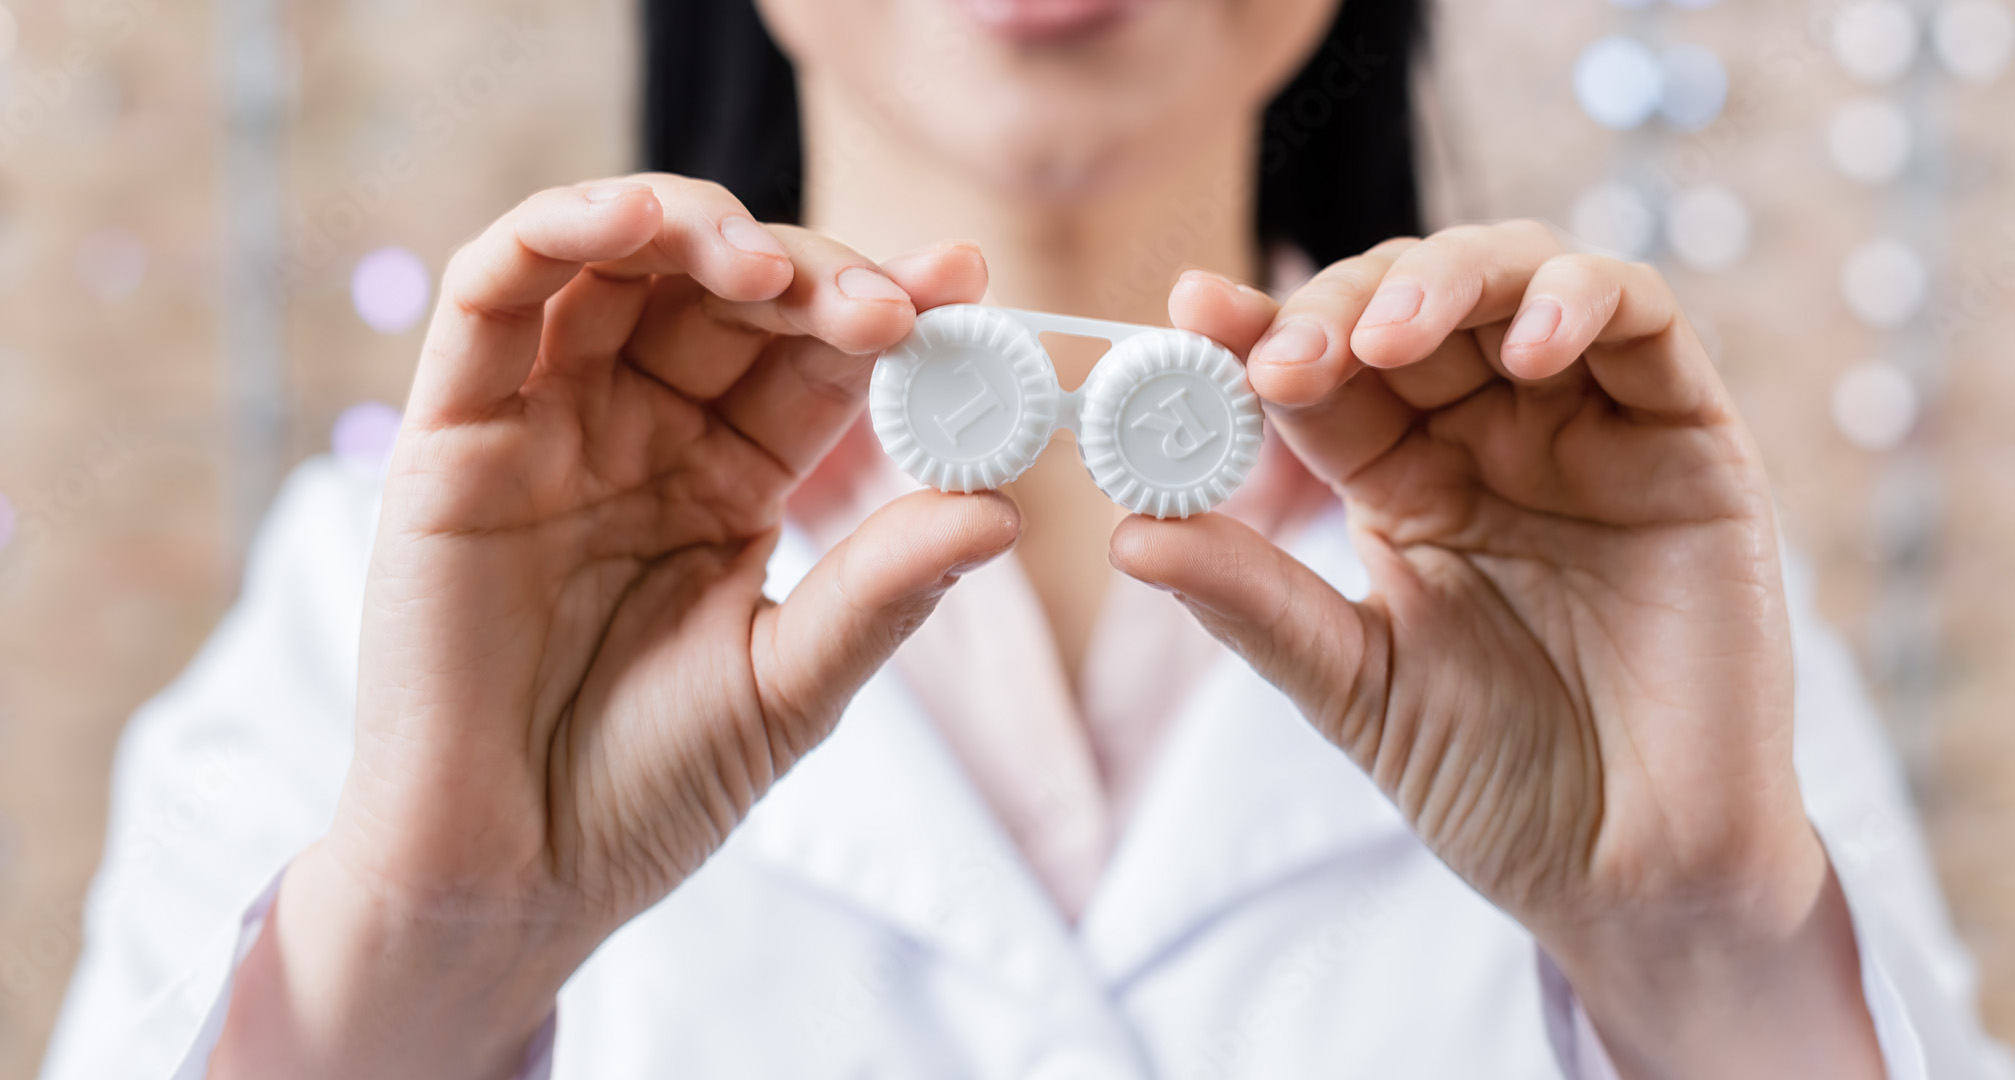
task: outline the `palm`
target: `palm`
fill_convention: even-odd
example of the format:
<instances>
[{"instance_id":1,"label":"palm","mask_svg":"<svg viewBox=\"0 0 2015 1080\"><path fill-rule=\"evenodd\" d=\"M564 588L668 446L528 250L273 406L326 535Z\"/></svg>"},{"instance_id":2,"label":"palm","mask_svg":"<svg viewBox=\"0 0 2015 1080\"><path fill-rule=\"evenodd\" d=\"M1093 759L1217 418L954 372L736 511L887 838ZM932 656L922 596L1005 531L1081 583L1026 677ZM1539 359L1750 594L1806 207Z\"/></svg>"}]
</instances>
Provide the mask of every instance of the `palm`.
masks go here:
<instances>
[{"instance_id":1,"label":"palm","mask_svg":"<svg viewBox=\"0 0 2015 1080\"><path fill-rule=\"evenodd\" d=\"M1327 729L1366 760L1432 846L1472 883L1512 911L1559 910L1563 898L1593 911L1692 871L1689 836L1718 835L1755 808L1738 757L1720 746L1772 737L1767 724L1722 721L1776 716L1789 687L1769 674L1789 668L1770 520L1739 427L1663 427L1626 414L1578 369L1541 388L1498 384L1428 415L1400 442L1343 486L1372 561L1392 657L1389 692L1325 719Z\"/></svg>"},{"instance_id":2,"label":"palm","mask_svg":"<svg viewBox=\"0 0 2015 1080\"><path fill-rule=\"evenodd\" d=\"M833 287L833 260L863 261L812 233L785 233L798 250L728 271L664 267L671 240L640 246L659 227L653 198L640 215L578 264L527 252L526 225L495 239L510 272L452 271L444 291L523 288L535 299L451 298L436 321L390 476L367 596L357 751L334 844L351 868L405 895L484 905L578 927L584 947L664 895L711 853L775 778L828 731L847 699L949 582L951 572L1006 547L1015 525L996 500L904 499L881 512L813 571L783 607L763 599L764 565L788 494L858 413L871 354L908 332L912 299L889 279L872 303L836 304ZM974 253L949 248L892 268L925 303L972 299ZM657 194L726 199L692 182L658 177Z\"/></svg>"},{"instance_id":3,"label":"palm","mask_svg":"<svg viewBox=\"0 0 2015 1080\"><path fill-rule=\"evenodd\" d=\"M1179 592L1210 627L1277 684L1392 797L1427 843L1475 887L1534 929L1682 895L1742 905L1741 882L1774 881L1771 860L1811 855L1790 756L1791 663L1769 496L1753 444L1666 286L1651 268L1562 253L1546 230L1515 222L1392 242L1327 269L1280 307L1256 295L1188 281L1170 301L1176 322L1248 352L1250 376L1285 444L1347 502L1356 547L1370 574L1371 596L1353 604L1250 530L1210 516L1184 523L1129 522L1114 541L1117 563Z\"/></svg>"},{"instance_id":4,"label":"palm","mask_svg":"<svg viewBox=\"0 0 2015 1080\"><path fill-rule=\"evenodd\" d=\"M384 677L399 685L423 685L449 703L485 702L525 723L484 730L484 740L457 739L454 758L400 755L401 788L419 789L448 780L426 772L467 770L472 752L496 763L513 783L489 784L455 805L447 836L481 836L516 855L538 850L558 875L580 878L582 852L620 849L621 831L640 822L677 832L699 818L654 819L623 799L672 789L666 771L694 758L673 753L669 740L688 739L743 776L735 803L707 809L738 818L777 767L747 752L768 747L766 714L753 692L748 626L760 601L761 574L725 574L738 552L775 526L790 476L700 406L627 365L609 363L592 377L561 377L536 368L519 398L482 426L416 434L402 453L389 487L384 527L402 540L383 549L371 602L385 611L424 609L430 618L399 622ZM635 909L644 893L666 889L718 843L720 836L648 835L660 864L635 868L639 895L608 898L617 908ZM449 874L441 848L487 863L498 853L411 835L415 858ZM668 726L658 686L675 686L719 704ZM720 627L713 633L664 636L698 610Z\"/></svg>"}]
</instances>

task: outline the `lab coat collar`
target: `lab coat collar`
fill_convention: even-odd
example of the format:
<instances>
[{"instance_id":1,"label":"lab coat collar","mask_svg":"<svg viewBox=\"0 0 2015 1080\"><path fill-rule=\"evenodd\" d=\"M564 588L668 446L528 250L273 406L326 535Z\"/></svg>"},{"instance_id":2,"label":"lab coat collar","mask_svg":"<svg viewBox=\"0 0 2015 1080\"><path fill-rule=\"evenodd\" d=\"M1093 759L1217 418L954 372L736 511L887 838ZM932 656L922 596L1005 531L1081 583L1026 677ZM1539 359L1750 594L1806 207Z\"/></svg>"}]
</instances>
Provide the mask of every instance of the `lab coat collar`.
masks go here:
<instances>
[{"instance_id":1,"label":"lab coat collar","mask_svg":"<svg viewBox=\"0 0 2015 1080\"><path fill-rule=\"evenodd\" d=\"M1405 835L1404 821L1360 771L1309 727L1288 700L1229 655L1201 682L1178 718L1088 908L1075 931L1067 924L912 696L889 670L869 681L831 738L799 764L759 805L730 845L786 874L803 879L925 944L963 959L1008 985L1043 996L1074 980L1115 987L1146 969L1204 923L1281 881L1358 848ZM1309 526L1293 553L1349 595L1363 593L1362 571L1348 547L1339 511ZM807 570L816 555L802 537L787 535L771 571L780 592Z\"/></svg>"},{"instance_id":2,"label":"lab coat collar","mask_svg":"<svg viewBox=\"0 0 2015 1080\"><path fill-rule=\"evenodd\" d=\"M1404 820L1375 786L1343 753L1311 727L1287 698L1229 653L1193 694L1175 725L1080 925L1080 937L1109 985L1119 985L1144 970L1203 924L1318 864L1408 835ZM1360 599L1366 590L1363 569L1350 548L1340 508L1313 522L1290 546L1290 552L1346 595Z\"/></svg>"}]
</instances>

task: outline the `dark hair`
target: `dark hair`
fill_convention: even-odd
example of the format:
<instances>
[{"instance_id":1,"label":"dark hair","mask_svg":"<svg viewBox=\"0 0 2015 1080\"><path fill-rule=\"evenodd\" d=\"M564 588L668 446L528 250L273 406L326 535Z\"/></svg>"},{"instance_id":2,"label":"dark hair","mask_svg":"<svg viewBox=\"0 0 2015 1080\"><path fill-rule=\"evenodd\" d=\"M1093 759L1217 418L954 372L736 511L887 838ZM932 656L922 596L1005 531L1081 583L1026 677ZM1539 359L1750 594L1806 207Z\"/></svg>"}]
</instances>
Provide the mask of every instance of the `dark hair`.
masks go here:
<instances>
[{"instance_id":1,"label":"dark hair","mask_svg":"<svg viewBox=\"0 0 2015 1080\"><path fill-rule=\"evenodd\" d=\"M1420 232L1410 101L1409 65L1422 33L1420 0L1345 0L1319 48L1267 108L1259 159L1258 235L1296 244L1320 265L1361 251L1389 237ZM714 180L729 188L763 221L797 221L801 209L802 157L795 79L790 64L762 25L752 0L644 0L645 58L642 119L644 167Z\"/></svg>"}]
</instances>

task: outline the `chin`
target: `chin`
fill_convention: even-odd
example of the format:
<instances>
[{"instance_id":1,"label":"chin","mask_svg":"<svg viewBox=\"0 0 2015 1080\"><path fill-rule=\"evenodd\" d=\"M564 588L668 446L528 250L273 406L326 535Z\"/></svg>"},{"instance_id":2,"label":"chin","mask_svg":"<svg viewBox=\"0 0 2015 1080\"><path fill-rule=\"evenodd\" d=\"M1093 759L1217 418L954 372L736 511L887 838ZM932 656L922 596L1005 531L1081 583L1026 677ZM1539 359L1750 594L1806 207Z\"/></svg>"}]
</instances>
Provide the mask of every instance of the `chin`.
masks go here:
<instances>
[{"instance_id":1,"label":"chin","mask_svg":"<svg viewBox=\"0 0 2015 1080\"><path fill-rule=\"evenodd\" d=\"M1153 166L1159 145L1171 139L1171 119L1182 115L1165 107L1161 96L1097 67L1058 67L1042 71L989 72L948 93L958 99L956 107L916 112L902 118L912 135L934 156L1016 198L1053 204L1090 200L1127 186Z\"/></svg>"},{"instance_id":2,"label":"chin","mask_svg":"<svg viewBox=\"0 0 2015 1080\"><path fill-rule=\"evenodd\" d=\"M1332 0L892 0L760 0L773 31L800 67L915 150L1014 197L1056 203L1096 199L1151 177L1208 132L1252 124L1275 85L1285 80L1333 10Z\"/></svg>"}]
</instances>

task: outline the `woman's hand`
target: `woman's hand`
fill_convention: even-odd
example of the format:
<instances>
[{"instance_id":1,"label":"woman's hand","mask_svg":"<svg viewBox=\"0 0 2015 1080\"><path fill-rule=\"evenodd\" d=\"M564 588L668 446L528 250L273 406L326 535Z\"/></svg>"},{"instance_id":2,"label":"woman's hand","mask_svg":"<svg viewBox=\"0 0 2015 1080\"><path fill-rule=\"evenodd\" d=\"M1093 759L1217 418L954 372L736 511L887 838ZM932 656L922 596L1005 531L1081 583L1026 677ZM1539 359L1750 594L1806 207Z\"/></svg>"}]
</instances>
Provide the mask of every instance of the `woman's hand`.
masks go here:
<instances>
[{"instance_id":1,"label":"woman's hand","mask_svg":"<svg viewBox=\"0 0 2015 1080\"><path fill-rule=\"evenodd\" d=\"M759 227L723 188L673 176L545 191L512 211L456 256L448 270L388 479L364 614L356 753L332 833L290 868L269 931L244 967L214 1076L506 1077L567 976L614 929L667 894L707 858L776 779L828 733L845 704L961 573L1006 550L1019 528L1007 499L919 493L888 506L824 559L780 607L761 595L785 497L859 414L874 354L908 334L917 309L981 297L986 270L971 247L942 246L880 266L807 230Z\"/></svg>"},{"instance_id":2,"label":"woman's hand","mask_svg":"<svg viewBox=\"0 0 2015 1080\"><path fill-rule=\"evenodd\" d=\"M1652 268L1563 251L1544 228L1524 222L1391 242L1327 269L1283 305L1209 275L1189 274L1170 298L1173 321L1249 354L1249 377L1288 446L1344 498L1373 594L1354 604L1249 529L1217 515L1177 523L1130 519L1113 538L1119 568L1179 593L1201 620L1279 686L1390 795L1428 846L1477 889L1532 930L1568 975L1628 1076L1880 1076L1845 905L1802 807L1792 761L1792 660L1771 500L1755 446L1667 286Z\"/></svg>"}]
</instances>

